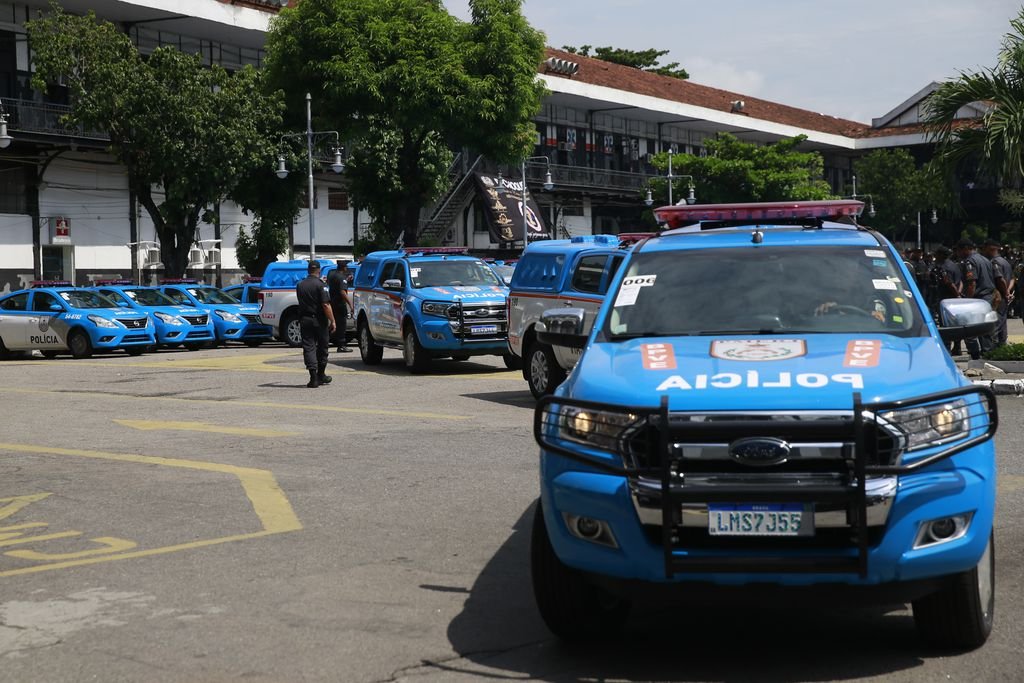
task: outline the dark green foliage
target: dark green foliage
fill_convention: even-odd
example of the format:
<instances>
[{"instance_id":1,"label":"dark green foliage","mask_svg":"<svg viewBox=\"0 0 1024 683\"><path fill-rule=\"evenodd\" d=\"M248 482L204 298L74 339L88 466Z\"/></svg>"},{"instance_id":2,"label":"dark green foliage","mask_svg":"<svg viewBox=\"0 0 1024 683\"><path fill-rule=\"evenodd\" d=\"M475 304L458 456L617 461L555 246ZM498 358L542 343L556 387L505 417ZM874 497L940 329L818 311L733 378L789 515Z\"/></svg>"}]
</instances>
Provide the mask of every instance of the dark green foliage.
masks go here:
<instances>
[{"instance_id":1,"label":"dark green foliage","mask_svg":"<svg viewBox=\"0 0 1024 683\"><path fill-rule=\"evenodd\" d=\"M658 60L670 51L651 49L637 51L618 48L608 46L595 48L589 45L583 45L578 48L571 46L563 46L562 50L584 56L590 56L605 61L684 80L689 78L688 72L679 66L678 61L663 65L658 65Z\"/></svg>"},{"instance_id":2,"label":"dark green foliage","mask_svg":"<svg viewBox=\"0 0 1024 683\"><path fill-rule=\"evenodd\" d=\"M854 171L858 180L858 194L870 195L877 213L876 217L863 219L873 227L892 235L905 228L916 226L918 212L927 212L930 226L930 212L931 208L944 209L949 207L951 198L941 177L929 166L918 168L911 154L904 148L876 150L854 162Z\"/></svg>"},{"instance_id":3,"label":"dark green foliage","mask_svg":"<svg viewBox=\"0 0 1024 683\"><path fill-rule=\"evenodd\" d=\"M1002 361L1024 361L1024 343L1009 343L988 352L984 355L984 359Z\"/></svg>"}]
</instances>

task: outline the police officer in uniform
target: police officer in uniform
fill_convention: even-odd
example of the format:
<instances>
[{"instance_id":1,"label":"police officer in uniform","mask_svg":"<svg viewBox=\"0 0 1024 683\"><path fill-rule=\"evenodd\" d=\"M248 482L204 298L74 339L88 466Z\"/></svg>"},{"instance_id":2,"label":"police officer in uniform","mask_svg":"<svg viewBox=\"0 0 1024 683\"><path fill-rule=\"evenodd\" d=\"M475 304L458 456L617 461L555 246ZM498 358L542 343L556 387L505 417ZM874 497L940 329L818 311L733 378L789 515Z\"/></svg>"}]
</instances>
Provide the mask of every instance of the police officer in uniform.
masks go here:
<instances>
[{"instance_id":1,"label":"police officer in uniform","mask_svg":"<svg viewBox=\"0 0 1024 683\"><path fill-rule=\"evenodd\" d=\"M985 300L991 305L996 291L996 287L993 267L991 261L974 250L974 244L969 238L963 238L957 244L957 254L962 261L964 272L963 296L969 298L977 298ZM981 353L990 351L994 345L993 334L967 339L965 343L971 358L975 360L980 359Z\"/></svg>"},{"instance_id":2,"label":"police officer in uniform","mask_svg":"<svg viewBox=\"0 0 1024 683\"><path fill-rule=\"evenodd\" d=\"M325 374L329 352L330 336L336 329L336 322L327 291L320 277L321 268L318 262L310 261L307 272L308 276L296 284L296 292L300 318L300 328L304 362L310 377L307 387L313 388L330 383L332 378Z\"/></svg>"},{"instance_id":3,"label":"police officer in uniform","mask_svg":"<svg viewBox=\"0 0 1024 683\"><path fill-rule=\"evenodd\" d=\"M347 263L341 260L336 261L337 266L327 277L327 281L330 303L338 324L332 339L338 353L347 353L352 351L347 347L346 328L346 320L348 316L349 303L347 290L348 284L348 272Z\"/></svg>"},{"instance_id":4,"label":"police officer in uniform","mask_svg":"<svg viewBox=\"0 0 1024 683\"><path fill-rule=\"evenodd\" d=\"M996 288L999 294L999 303L995 308L999 316L999 320L994 336L995 347L1006 345L1008 337L1007 325L1008 309L1012 299L1012 289L1014 285L1013 267L999 252L1001 243L989 237L984 243L982 248L984 256L990 259L992 264Z\"/></svg>"}]
</instances>

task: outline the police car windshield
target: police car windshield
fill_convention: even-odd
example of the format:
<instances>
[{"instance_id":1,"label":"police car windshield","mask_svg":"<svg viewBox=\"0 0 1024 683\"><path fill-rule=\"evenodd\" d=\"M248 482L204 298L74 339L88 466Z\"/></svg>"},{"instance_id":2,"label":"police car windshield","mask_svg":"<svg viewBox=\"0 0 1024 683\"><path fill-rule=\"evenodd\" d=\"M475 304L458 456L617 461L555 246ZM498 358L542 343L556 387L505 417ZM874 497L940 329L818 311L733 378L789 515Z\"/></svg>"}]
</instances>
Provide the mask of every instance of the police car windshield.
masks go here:
<instances>
[{"instance_id":1,"label":"police car windshield","mask_svg":"<svg viewBox=\"0 0 1024 683\"><path fill-rule=\"evenodd\" d=\"M497 286L501 284L492 270L484 263L480 261L457 260L445 261L414 262L409 264L411 283L414 288L456 286L492 285Z\"/></svg>"},{"instance_id":2,"label":"police car windshield","mask_svg":"<svg viewBox=\"0 0 1024 683\"><path fill-rule=\"evenodd\" d=\"M240 303L239 300L215 288L210 287L206 288L189 288L188 292L197 299L200 303L209 304L235 304Z\"/></svg>"},{"instance_id":3,"label":"police car windshield","mask_svg":"<svg viewBox=\"0 0 1024 683\"><path fill-rule=\"evenodd\" d=\"M81 290L83 291L71 291L59 292L60 296L70 307L75 308L89 309L96 308L118 308L119 306L109 299L95 292Z\"/></svg>"},{"instance_id":4,"label":"police car windshield","mask_svg":"<svg viewBox=\"0 0 1024 683\"><path fill-rule=\"evenodd\" d=\"M614 297L612 310L606 319L604 332L610 340L651 336L806 333L886 333L901 336L924 335L922 316L896 264L884 249L843 246L797 247L760 247L639 253L634 255Z\"/></svg>"},{"instance_id":5,"label":"police car windshield","mask_svg":"<svg viewBox=\"0 0 1024 683\"><path fill-rule=\"evenodd\" d=\"M123 290L125 295L141 306L149 307L175 305L174 301L157 290L145 289L128 289Z\"/></svg>"}]
</instances>

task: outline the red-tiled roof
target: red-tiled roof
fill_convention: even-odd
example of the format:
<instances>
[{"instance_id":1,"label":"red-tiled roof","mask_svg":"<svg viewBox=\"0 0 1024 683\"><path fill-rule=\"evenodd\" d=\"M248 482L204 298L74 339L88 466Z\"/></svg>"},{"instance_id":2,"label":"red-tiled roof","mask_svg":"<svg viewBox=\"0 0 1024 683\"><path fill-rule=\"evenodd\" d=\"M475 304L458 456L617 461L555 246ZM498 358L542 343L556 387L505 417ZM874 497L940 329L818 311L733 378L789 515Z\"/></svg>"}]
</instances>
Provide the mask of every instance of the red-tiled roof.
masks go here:
<instances>
[{"instance_id":1,"label":"red-tiled roof","mask_svg":"<svg viewBox=\"0 0 1024 683\"><path fill-rule=\"evenodd\" d=\"M729 113L734 100L744 100L743 114L753 118L820 132L858 138L867 135L872 129L866 124L818 113L678 79L571 53L547 47L547 56L577 62L579 70L571 79L587 83L697 106ZM539 72L546 73L543 64Z\"/></svg>"}]
</instances>

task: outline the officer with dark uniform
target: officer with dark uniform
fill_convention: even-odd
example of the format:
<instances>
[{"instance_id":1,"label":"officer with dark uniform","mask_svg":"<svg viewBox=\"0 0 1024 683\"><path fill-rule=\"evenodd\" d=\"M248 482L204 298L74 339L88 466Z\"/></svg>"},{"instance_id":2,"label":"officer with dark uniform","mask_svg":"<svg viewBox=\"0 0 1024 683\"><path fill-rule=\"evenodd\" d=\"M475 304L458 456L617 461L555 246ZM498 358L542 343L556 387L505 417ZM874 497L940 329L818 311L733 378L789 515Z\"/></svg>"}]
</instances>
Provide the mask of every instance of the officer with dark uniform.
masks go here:
<instances>
[{"instance_id":1,"label":"officer with dark uniform","mask_svg":"<svg viewBox=\"0 0 1024 683\"><path fill-rule=\"evenodd\" d=\"M940 245L935 251L936 261L930 272L930 280L935 293L933 313L939 321L938 303L945 299L962 297L963 277L963 272L960 265L951 258L952 251L948 247ZM951 342L948 346L952 355L960 355L962 351L961 340Z\"/></svg>"},{"instance_id":2,"label":"officer with dark uniform","mask_svg":"<svg viewBox=\"0 0 1024 683\"><path fill-rule=\"evenodd\" d=\"M992 265L996 287L999 295L997 299L998 305L994 307L1000 317L994 337L996 347L1007 344L1007 322L1008 310L1012 297L1012 290L1014 286L1013 269L1009 261L1000 254L1000 243L990 237L983 242L982 254L989 259Z\"/></svg>"},{"instance_id":3,"label":"officer with dark uniform","mask_svg":"<svg viewBox=\"0 0 1024 683\"><path fill-rule=\"evenodd\" d=\"M347 263L341 260L337 260L336 267L327 277L327 281L330 303L338 324L332 340L336 347L337 352L342 353L352 352L347 346L346 323L349 308L348 291L348 270Z\"/></svg>"},{"instance_id":4,"label":"officer with dark uniform","mask_svg":"<svg viewBox=\"0 0 1024 683\"><path fill-rule=\"evenodd\" d=\"M320 264L315 261L310 261L307 272L308 276L296 284L296 291L300 320L300 328L304 362L310 377L307 387L314 388L331 382L331 378L325 374L329 352L330 336L336 329L336 324L328 294L320 277Z\"/></svg>"},{"instance_id":5,"label":"officer with dark uniform","mask_svg":"<svg viewBox=\"0 0 1024 683\"><path fill-rule=\"evenodd\" d=\"M962 261L964 272L963 296L969 298L976 298L986 300L991 306L995 297L996 287L993 267L991 261L984 256L976 252L974 243L969 238L963 238L956 244L957 254ZM995 341L992 334L972 338L968 338L965 342L970 357L975 360L980 359L981 353L990 351L994 346Z\"/></svg>"}]
</instances>

